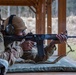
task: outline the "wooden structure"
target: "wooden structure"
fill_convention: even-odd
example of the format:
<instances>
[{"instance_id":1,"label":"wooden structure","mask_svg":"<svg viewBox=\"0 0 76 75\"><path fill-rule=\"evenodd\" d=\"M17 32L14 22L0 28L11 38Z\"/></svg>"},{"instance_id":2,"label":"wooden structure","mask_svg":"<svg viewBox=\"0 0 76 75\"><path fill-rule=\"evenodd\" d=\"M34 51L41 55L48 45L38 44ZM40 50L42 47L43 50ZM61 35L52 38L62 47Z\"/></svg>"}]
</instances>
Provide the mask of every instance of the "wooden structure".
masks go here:
<instances>
[{"instance_id":1,"label":"wooden structure","mask_svg":"<svg viewBox=\"0 0 76 75\"><path fill-rule=\"evenodd\" d=\"M22 73L10 74L12 73L6 75L76 75L76 72L50 72L52 73L48 72L44 73L46 72L42 73L28 73L24 74L26 73L20 74Z\"/></svg>"},{"instance_id":2,"label":"wooden structure","mask_svg":"<svg viewBox=\"0 0 76 75\"><path fill-rule=\"evenodd\" d=\"M52 6L52 2L55 0L0 0L0 5L5 6L29 6L29 7L33 6L36 10L36 33L39 34L37 33L42 34L44 33L45 35L45 28L46 30L45 25L45 17L47 13L47 34L50 33L51 35L52 27L52 20L51 22L52 16L52 11L51 13L52 9L51 11ZM58 33L64 32L66 29L66 0L58 0ZM59 57L61 55L66 55L66 44L60 44L62 45L58 45L58 53ZM34 11L32 8L31 9Z\"/></svg>"}]
</instances>

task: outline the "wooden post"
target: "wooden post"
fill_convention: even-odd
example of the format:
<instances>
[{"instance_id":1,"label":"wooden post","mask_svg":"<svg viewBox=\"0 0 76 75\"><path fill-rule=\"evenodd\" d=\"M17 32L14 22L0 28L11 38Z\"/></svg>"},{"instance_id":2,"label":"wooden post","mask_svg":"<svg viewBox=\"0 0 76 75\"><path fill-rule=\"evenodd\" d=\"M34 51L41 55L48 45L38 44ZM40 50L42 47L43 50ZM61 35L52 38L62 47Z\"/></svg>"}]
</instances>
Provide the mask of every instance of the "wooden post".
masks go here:
<instances>
[{"instance_id":1,"label":"wooden post","mask_svg":"<svg viewBox=\"0 0 76 75\"><path fill-rule=\"evenodd\" d=\"M41 34L45 33L45 0L39 0L38 3L38 5L36 11L36 32L37 34Z\"/></svg>"},{"instance_id":2,"label":"wooden post","mask_svg":"<svg viewBox=\"0 0 76 75\"><path fill-rule=\"evenodd\" d=\"M47 0L47 34L51 34L52 32L52 14L51 9L52 11L52 5L51 7L52 3L52 0ZM50 42L50 40L48 40L47 43L48 45Z\"/></svg>"},{"instance_id":3,"label":"wooden post","mask_svg":"<svg viewBox=\"0 0 76 75\"><path fill-rule=\"evenodd\" d=\"M58 0L58 33L65 32L66 30L66 0ZM58 55L66 55L66 44L64 42L63 44L59 44L58 47Z\"/></svg>"}]
</instances>

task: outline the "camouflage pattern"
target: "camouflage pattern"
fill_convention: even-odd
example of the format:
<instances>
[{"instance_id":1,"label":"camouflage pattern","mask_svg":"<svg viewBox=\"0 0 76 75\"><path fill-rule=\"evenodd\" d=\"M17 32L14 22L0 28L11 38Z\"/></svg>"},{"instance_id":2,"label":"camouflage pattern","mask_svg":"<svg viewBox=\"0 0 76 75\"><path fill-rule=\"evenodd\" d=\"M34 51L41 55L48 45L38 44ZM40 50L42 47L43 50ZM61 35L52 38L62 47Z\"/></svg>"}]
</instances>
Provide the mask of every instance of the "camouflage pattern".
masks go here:
<instances>
[{"instance_id":1,"label":"camouflage pattern","mask_svg":"<svg viewBox=\"0 0 76 75\"><path fill-rule=\"evenodd\" d=\"M28 50L24 51L24 52L21 58L25 59L26 60L32 60L36 62L37 61L38 62L39 61L40 62L39 58L38 60L37 58L38 57L36 57L38 53L37 48L38 47L33 47L32 50ZM56 46L55 45L53 46L50 44L48 45L44 48L45 52L45 56L44 57L41 61L46 61L49 57L53 55L54 51L56 50Z\"/></svg>"},{"instance_id":2,"label":"camouflage pattern","mask_svg":"<svg viewBox=\"0 0 76 75\"><path fill-rule=\"evenodd\" d=\"M4 46L4 42L2 33L0 31L0 55L4 52L5 48Z\"/></svg>"},{"instance_id":3,"label":"camouflage pattern","mask_svg":"<svg viewBox=\"0 0 76 75\"><path fill-rule=\"evenodd\" d=\"M4 42L3 37L1 32L0 35L0 58L8 61L9 65L11 65L15 63L15 60L23 55L23 51L21 47L17 45L19 45L20 44L16 45L15 43L17 42L15 42L9 45L5 48L4 46Z\"/></svg>"},{"instance_id":4,"label":"camouflage pattern","mask_svg":"<svg viewBox=\"0 0 76 75\"><path fill-rule=\"evenodd\" d=\"M2 58L8 61L9 65L13 65L15 63L16 59L22 56L23 55L23 51L21 47L18 45L17 46L15 41L14 43L9 44L5 50L6 51L2 54Z\"/></svg>"},{"instance_id":5,"label":"camouflage pattern","mask_svg":"<svg viewBox=\"0 0 76 75\"><path fill-rule=\"evenodd\" d=\"M8 61L3 58L5 57L2 57L4 53L5 47L4 46L4 42L2 33L0 31L0 65L3 65L4 67L3 72L2 70L3 74L2 73L0 74L5 75L8 69ZM0 69L1 69L1 68L0 67Z\"/></svg>"}]
</instances>

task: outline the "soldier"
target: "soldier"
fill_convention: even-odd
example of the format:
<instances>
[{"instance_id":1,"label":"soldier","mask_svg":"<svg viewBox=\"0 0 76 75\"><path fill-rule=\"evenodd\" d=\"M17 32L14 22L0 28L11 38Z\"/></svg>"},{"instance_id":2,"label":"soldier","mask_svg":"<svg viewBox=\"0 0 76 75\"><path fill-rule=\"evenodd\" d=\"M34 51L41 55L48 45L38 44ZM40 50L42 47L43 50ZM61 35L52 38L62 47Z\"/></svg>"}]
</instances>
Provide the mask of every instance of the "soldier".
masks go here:
<instances>
[{"instance_id":1,"label":"soldier","mask_svg":"<svg viewBox=\"0 0 76 75\"><path fill-rule=\"evenodd\" d=\"M3 54L5 49L4 44L3 36L1 32L0 33L0 75L5 75L7 71L8 67L8 61L2 58L1 59L1 54Z\"/></svg>"},{"instance_id":2,"label":"soldier","mask_svg":"<svg viewBox=\"0 0 76 75\"><path fill-rule=\"evenodd\" d=\"M28 59L35 61L35 62L39 62L40 60L37 59L36 56L38 52L36 48L32 47L34 46L34 42L29 40L29 41L23 39L22 41L18 42L16 41L10 44L4 46L7 46L5 47L5 51L2 55L2 58L8 61L9 65L10 65L14 64L16 59L21 57L22 58L26 60L30 60ZM4 27L5 31L5 35L22 35L20 36L26 35L26 28L27 28L24 23L22 19L19 17L15 15L12 15L6 19L4 23L5 29ZM45 53L45 57L40 61L45 61L49 58L48 57L52 55L55 49L55 44L64 43L62 42L66 41L66 36L64 35L58 34L60 35L56 35L59 40L60 41L56 41L52 40L50 44L44 48L46 55Z\"/></svg>"}]
</instances>

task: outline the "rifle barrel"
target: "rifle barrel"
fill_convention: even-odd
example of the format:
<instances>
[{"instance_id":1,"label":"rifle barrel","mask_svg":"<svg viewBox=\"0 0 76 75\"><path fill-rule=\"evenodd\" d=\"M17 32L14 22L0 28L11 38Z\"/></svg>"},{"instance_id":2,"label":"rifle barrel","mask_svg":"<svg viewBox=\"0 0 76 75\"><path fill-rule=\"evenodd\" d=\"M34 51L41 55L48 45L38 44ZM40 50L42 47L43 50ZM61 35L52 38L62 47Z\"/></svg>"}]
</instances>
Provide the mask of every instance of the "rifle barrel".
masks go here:
<instances>
[{"instance_id":1,"label":"rifle barrel","mask_svg":"<svg viewBox=\"0 0 76 75\"><path fill-rule=\"evenodd\" d=\"M44 35L46 37L44 38L51 40L49 39L58 40L56 37L56 34L48 34ZM65 36L68 38L76 38L76 36Z\"/></svg>"},{"instance_id":2,"label":"rifle barrel","mask_svg":"<svg viewBox=\"0 0 76 75\"><path fill-rule=\"evenodd\" d=\"M67 36L67 38L76 38L76 36Z\"/></svg>"}]
</instances>

